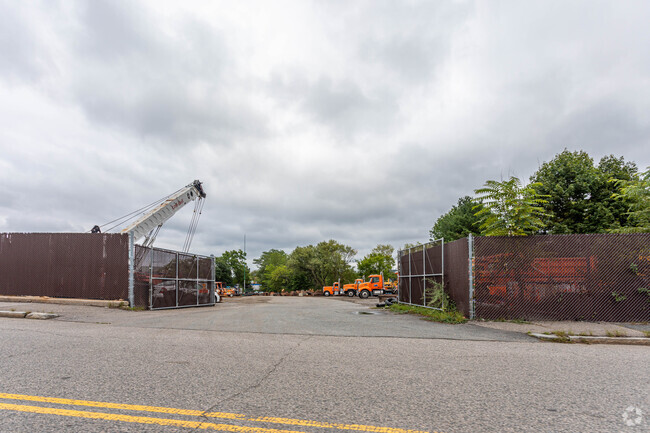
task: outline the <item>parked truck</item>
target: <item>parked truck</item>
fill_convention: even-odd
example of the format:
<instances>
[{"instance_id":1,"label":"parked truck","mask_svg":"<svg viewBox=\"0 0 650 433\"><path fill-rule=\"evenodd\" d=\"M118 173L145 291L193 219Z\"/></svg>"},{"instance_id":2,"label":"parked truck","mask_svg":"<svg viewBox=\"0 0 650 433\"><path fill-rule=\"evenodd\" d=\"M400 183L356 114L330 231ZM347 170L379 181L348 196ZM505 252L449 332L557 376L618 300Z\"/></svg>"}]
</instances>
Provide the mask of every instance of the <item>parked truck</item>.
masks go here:
<instances>
[{"instance_id":1,"label":"parked truck","mask_svg":"<svg viewBox=\"0 0 650 433\"><path fill-rule=\"evenodd\" d=\"M349 297L353 297L357 295L359 286L361 284L364 282L363 279L358 278L360 279L356 279L354 283L346 284L343 287L341 294L347 295Z\"/></svg>"},{"instance_id":2,"label":"parked truck","mask_svg":"<svg viewBox=\"0 0 650 433\"><path fill-rule=\"evenodd\" d=\"M358 296L364 300L372 295L377 296L383 294L384 282L383 275L370 275L368 281L359 284L358 289Z\"/></svg>"},{"instance_id":3,"label":"parked truck","mask_svg":"<svg viewBox=\"0 0 650 433\"><path fill-rule=\"evenodd\" d=\"M339 295L340 293L340 283L338 282L334 282L332 286L324 286L323 289L323 295L327 297L328 296Z\"/></svg>"}]
</instances>

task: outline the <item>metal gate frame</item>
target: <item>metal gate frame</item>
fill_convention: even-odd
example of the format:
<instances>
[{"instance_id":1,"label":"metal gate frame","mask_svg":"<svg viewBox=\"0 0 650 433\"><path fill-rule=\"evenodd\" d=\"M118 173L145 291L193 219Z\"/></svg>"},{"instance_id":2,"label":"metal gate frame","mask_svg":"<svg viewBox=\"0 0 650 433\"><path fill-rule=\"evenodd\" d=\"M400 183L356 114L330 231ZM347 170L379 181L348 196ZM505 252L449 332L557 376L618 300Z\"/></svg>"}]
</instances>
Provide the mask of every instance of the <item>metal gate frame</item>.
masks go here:
<instances>
[{"instance_id":1,"label":"metal gate frame","mask_svg":"<svg viewBox=\"0 0 650 433\"><path fill-rule=\"evenodd\" d=\"M174 309L203 306L213 306L220 301L219 296L215 290L215 261L213 255L207 256L170 250L154 247L145 248L139 245L137 246L148 252L149 256L149 270L148 309L153 310ZM153 307L154 283L154 279L164 282L173 282L175 294L175 305L170 306L158 307ZM175 265L175 271L173 277L158 276L154 278L153 271L155 262L153 258L156 251L174 255ZM131 305L133 305L134 291L134 280L135 270L138 265L138 255L142 258L142 254L136 254L134 244L130 242L129 255L129 298ZM192 257L196 263L196 278L179 277L179 260L182 255ZM193 283L195 288L196 303L179 305L179 293L182 282L187 283ZM210 278L200 278L200 261L203 260L210 260ZM209 301L206 303L200 303L200 290L207 288L209 291Z\"/></svg>"},{"instance_id":2,"label":"metal gate frame","mask_svg":"<svg viewBox=\"0 0 650 433\"><path fill-rule=\"evenodd\" d=\"M408 279L409 302L403 302L398 298L398 302L403 304L422 307L437 310L444 311L444 297L443 299L442 308L431 307L426 305L426 290L428 277L441 277L441 283L444 288L444 238L440 238L423 244L408 248L409 262L408 274L405 275L402 267L401 258L404 254L404 250L399 250L398 255L399 287L400 292L405 286L401 279ZM440 273L427 273L426 263L432 264L427 258L427 251L439 242L440 243L441 253ZM412 250L422 248L423 254L423 263L422 274L412 274L412 261L411 256ZM422 304L418 304L412 303L412 280L415 278L422 278Z\"/></svg>"}]
</instances>

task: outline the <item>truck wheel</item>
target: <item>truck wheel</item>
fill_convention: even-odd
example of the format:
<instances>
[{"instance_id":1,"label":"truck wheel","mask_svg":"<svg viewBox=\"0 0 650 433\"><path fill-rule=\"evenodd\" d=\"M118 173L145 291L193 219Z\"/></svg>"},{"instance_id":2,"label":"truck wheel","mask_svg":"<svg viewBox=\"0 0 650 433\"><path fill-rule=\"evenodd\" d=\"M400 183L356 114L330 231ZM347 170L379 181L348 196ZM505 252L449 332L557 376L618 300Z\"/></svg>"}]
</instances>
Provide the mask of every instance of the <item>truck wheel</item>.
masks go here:
<instances>
[{"instance_id":1,"label":"truck wheel","mask_svg":"<svg viewBox=\"0 0 650 433\"><path fill-rule=\"evenodd\" d=\"M347 292L347 296L350 297L354 297L355 295L354 291L350 290L348 291Z\"/></svg>"},{"instance_id":2,"label":"truck wheel","mask_svg":"<svg viewBox=\"0 0 650 433\"><path fill-rule=\"evenodd\" d=\"M370 292L366 290L362 290L359 294L359 297L363 299L365 299L369 298L370 294Z\"/></svg>"},{"instance_id":3,"label":"truck wheel","mask_svg":"<svg viewBox=\"0 0 650 433\"><path fill-rule=\"evenodd\" d=\"M330 295L330 293L326 291L327 292L325 292L322 294L326 297L329 297Z\"/></svg>"}]
</instances>

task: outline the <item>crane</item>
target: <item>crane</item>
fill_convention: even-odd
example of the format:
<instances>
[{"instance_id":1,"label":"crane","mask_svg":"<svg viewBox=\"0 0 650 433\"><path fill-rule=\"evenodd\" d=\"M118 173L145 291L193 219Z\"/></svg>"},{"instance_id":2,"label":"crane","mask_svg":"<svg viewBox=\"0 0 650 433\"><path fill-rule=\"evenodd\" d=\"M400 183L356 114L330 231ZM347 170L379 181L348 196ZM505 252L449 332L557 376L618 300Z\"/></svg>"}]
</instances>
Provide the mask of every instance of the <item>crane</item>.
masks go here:
<instances>
[{"instance_id":1,"label":"crane","mask_svg":"<svg viewBox=\"0 0 650 433\"><path fill-rule=\"evenodd\" d=\"M133 218L133 215L139 213L144 209L144 214L137 220L122 230L121 233L131 234L135 242L144 236L143 247L150 247L153 243L162 225L183 207L192 201L196 200L194 214L192 218L183 249L184 251L188 251L200 216L203 204L203 200L206 195L199 180L194 180L193 182L164 198L153 203L146 207L106 224L110 224L116 221L129 217ZM101 227L96 225L91 231L93 233L101 233Z\"/></svg>"}]
</instances>

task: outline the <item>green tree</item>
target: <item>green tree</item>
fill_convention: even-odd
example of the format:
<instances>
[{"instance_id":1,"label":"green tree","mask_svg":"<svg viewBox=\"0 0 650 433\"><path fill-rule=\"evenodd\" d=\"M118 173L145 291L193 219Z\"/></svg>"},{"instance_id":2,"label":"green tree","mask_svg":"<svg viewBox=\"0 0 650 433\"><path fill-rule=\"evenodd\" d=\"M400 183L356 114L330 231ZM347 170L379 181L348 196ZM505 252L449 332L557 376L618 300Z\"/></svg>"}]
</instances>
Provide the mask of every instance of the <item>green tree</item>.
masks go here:
<instances>
[{"instance_id":1,"label":"green tree","mask_svg":"<svg viewBox=\"0 0 650 433\"><path fill-rule=\"evenodd\" d=\"M255 272L260 283L266 288L271 286L272 272L279 267L285 265L288 260L288 256L283 250L272 249L262 253L260 257L253 260L253 263L259 267Z\"/></svg>"},{"instance_id":2,"label":"green tree","mask_svg":"<svg viewBox=\"0 0 650 433\"><path fill-rule=\"evenodd\" d=\"M394 249L391 245L386 245L378 244L372 251L357 262L357 268L359 276L366 276L373 274L382 274L387 278L393 278L392 270L394 269L395 261L393 257Z\"/></svg>"},{"instance_id":3,"label":"green tree","mask_svg":"<svg viewBox=\"0 0 650 433\"><path fill-rule=\"evenodd\" d=\"M630 162L626 163L622 157L617 158L612 155L603 157L596 167L592 158L584 151L571 152L565 149L552 160L543 164L530 179L539 195L549 197L543 207L546 214L546 230L553 234L574 233L602 233L612 228L627 225L627 200L618 201L611 197L616 191L617 185L608 180L612 179L631 180L637 171L636 165Z\"/></svg>"},{"instance_id":4,"label":"green tree","mask_svg":"<svg viewBox=\"0 0 650 433\"><path fill-rule=\"evenodd\" d=\"M492 180L488 180L483 187L474 191L479 196L475 199L484 207L476 212L476 216L481 218L481 234L487 236L523 236L536 233L545 226L541 218L545 215L540 205L546 202L543 197L538 194L535 189L538 185L534 184L523 186L519 179L513 176L508 180L499 182Z\"/></svg>"},{"instance_id":5,"label":"green tree","mask_svg":"<svg viewBox=\"0 0 650 433\"><path fill-rule=\"evenodd\" d=\"M620 190L611 196L616 200L627 203L628 209L628 218L626 226L611 229L610 232L619 233L627 233L650 232L650 167L648 167L645 172L635 176L632 180L612 180Z\"/></svg>"},{"instance_id":6,"label":"green tree","mask_svg":"<svg viewBox=\"0 0 650 433\"><path fill-rule=\"evenodd\" d=\"M482 208L482 204L475 202L470 196L466 196L459 199L457 204L452 207L447 213L439 217L430 231L430 240L434 240L444 238L445 242L448 242L467 237L470 233L476 235L480 234L480 218L476 216L476 212Z\"/></svg>"},{"instance_id":7,"label":"green tree","mask_svg":"<svg viewBox=\"0 0 650 433\"><path fill-rule=\"evenodd\" d=\"M238 250L226 251L219 258L221 262L225 264L229 271L231 278L231 282L226 284L236 284L243 285L245 277L250 275L250 270L246 262L246 254L240 249ZM245 278L248 282L249 277Z\"/></svg>"},{"instance_id":8,"label":"green tree","mask_svg":"<svg viewBox=\"0 0 650 433\"><path fill-rule=\"evenodd\" d=\"M286 265L279 265L277 266L272 264L267 267L267 271L269 275L268 281L265 287L268 291L276 292L280 292L285 289L288 289L291 278L291 272Z\"/></svg>"},{"instance_id":9,"label":"green tree","mask_svg":"<svg viewBox=\"0 0 650 433\"><path fill-rule=\"evenodd\" d=\"M298 247L289 255L288 266L291 271L302 275L303 280L305 277L309 280L310 288L319 289L339 279L345 280L354 277L355 273L350 264L357 250L333 240L321 242L315 246L311 245L304 247Z\"/></svg>"},{"instance_id":10,"label":"green tree","mask_svg":"<svg viewBox=\"0 0 650 433\"><path fill-rule=\"evenodd\" d=\"M227 286L232 285L233 279L232 275L232 271L230 267L222 257L215 257L215 280L222 282Z\"/></svg>"}]
</instances>

